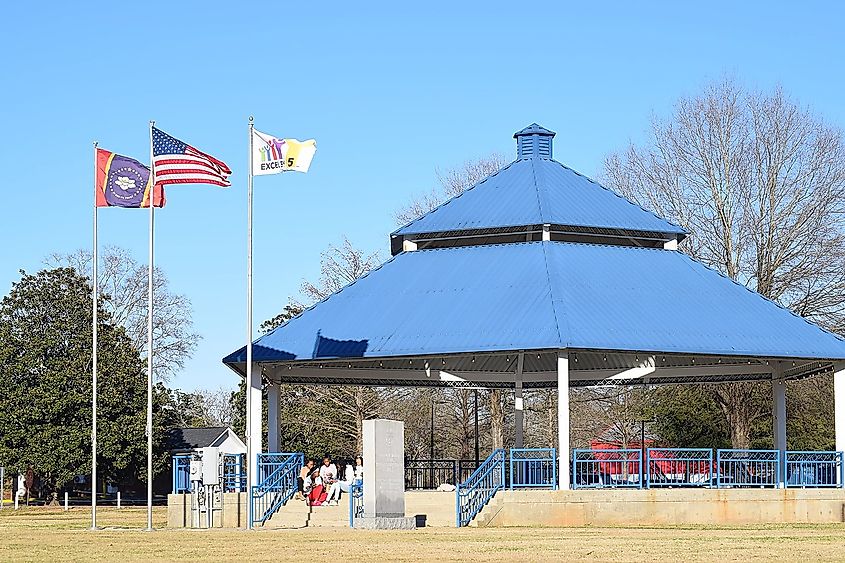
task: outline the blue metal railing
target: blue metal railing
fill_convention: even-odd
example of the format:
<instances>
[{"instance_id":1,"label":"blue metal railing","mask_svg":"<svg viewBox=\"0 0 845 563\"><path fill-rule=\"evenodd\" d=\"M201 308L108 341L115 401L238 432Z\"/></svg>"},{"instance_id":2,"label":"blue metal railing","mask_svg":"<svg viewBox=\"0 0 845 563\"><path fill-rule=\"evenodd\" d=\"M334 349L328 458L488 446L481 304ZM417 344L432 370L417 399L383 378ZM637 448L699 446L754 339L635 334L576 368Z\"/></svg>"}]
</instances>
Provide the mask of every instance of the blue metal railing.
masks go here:
<instances>
[{"instance_id":1,"label":"blue metal railing","mask_svg":"<svg viewBox=\"0 0 845 563\"><path fill-rule=\"evenodd\" d=\"M646 466L645 487L711 487L713 480L713 453L711 449L701 448L648 448L646 452Z\"/></svg>"},{"instance_id":2,"label":"blue metal railing","mask_svg":"<svg viewBox=\"0 0 845 563\"><path fill-rule=\"evenodd\" d=\"M764 450L718 449L717 454L717 488L740 487L778 487L781 483L781 467L780 452L776 450Z\"/></svg>"},{"instance_id":3,"label":"blue metal railing","mask_svg":"<svg viewBox=\"0 0 845 563\"><path fill-rule=\"evenodd\" d=\"M714 457L713 450L702 448L647 448L644 468L645 474L640 474L639 449L577 449L572 452L572 488L605 488L628 487L632 488L685 487L734 488L739 487L845 487L845 457L842 452L826 451L787 451L782 453L777 450L717 449Z\"/></svg>"},{"instance_id":4,"label":"blue metal railing","mask_svg":"<svg viewBox=\"0 0 845 563\"><path fill-rule=\"evenodd\" d=\"M572 456L573 477L572 484L573 489L586 488L642 488L643 480L640 449L574 449Z\"/></svg>"},{"instance_id":5,"label":"blue metal railing","mask_svg":"<svg viewBox=\"0 0 845 563\"><path fill-rule=\"evenodd\" d=\"M293 496L297 490L297 479L300 470L304 464L304 455L300 453L267 453L258 455L258 484L253 486L250 494L251 508L249 516L249 527L252 528L257 523L263 523Z\"/></svg>"},{"instance_id":6,"label":"blue metal railing","mask_svg":"<svg viewBox=\"0 0 845 563\"><path fill-rule=\"evenodd\" d=\"M190 468L191 454L185 454L183 455L174 455L172 458L172 493L175 494L190 492Z\"/></svg>"},{"instance_id":7,"label":"blue metal railing","mask_svg":"<svg viewBox=\"0 0 845 563\"><path fill-rule=\"evenodd\" d=\"M499 490L505 488L505 449L496 449L470 476L466 481L456 486L456 527L467 526L495 494Z\"/></svg>"},{"instance_id":8,"label":"blue metal railing","mask_svg":"<svg viewBox=\"0 0 845 563\"><path fill-rule=\"evenodd\" d=\"M557 461L555 448L520 448L518 449L510 449L510 489L519 488L542 488L557 489Z\"/></svg>"},{"instance_id":9,"label":"blue metal railing","mask_svg":"<svg viewBox=\"0 0 845 563\"><path fill-rule=\"evenodd\" d=\"M245 454L225 454L223 468L223 484L225 492L240 492L246 490L246 477Z\"/></svg>"},{"instance_id":10,"label":"blue metal railing","mask_svg":"<svg viewBox=\"0 0 845 563\"><path fill-rule=\"evenodd\" d=\"M845 478L843 460L843 452L821 451L787 451L786 455L784 480L787 487L811 487L815 488L826 487L842 488L845 483Z\"/></svg>"},{"instance_id":11,"label":"blue metal railing","mask_svg":"<svg viewBox=\"0 0 845 563\"><path fill-rule=\"evenodd\" d=\"M359 483L355 483L350 486L349 495L349 526L354 528L355 519L363 517L364 512L363 491L363 484Z\"/></svg>"}]
</instances>

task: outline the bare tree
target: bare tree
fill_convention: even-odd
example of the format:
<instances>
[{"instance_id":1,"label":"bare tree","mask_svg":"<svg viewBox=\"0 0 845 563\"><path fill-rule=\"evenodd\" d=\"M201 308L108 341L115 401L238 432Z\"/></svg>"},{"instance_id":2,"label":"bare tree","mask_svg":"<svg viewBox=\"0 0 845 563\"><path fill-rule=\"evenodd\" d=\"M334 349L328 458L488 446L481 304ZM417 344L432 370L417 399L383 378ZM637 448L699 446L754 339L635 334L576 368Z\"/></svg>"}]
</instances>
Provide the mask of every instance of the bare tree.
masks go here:
<instances>
[{"instance_id":1,"label":"bare tree","mask_svg":"<svg viewBox=\"0 0 845 563\"><path fill-rule=\"evenodd\" d=\"M504 399L501 389L492 389L488 391L488 398L490 422L490 431L492 442L492 448L495 449L503 448L505 443L505 422Z\"/></svg>"},{"instance_id":2,"label":"bare tree","mask_svg":"<svg viewBox=\"0 0 845 563\"><path fill-rule=\"evenodd\" d=\"M604 176L610 187L690 231L691 235L680 248L691 257L827 328L841 331L845 326L845 148L841 130L828 125L777 89L770 93L748 92L729 79L707 87L701 95L680 100L668 120L653 120L649 141L640 146L630 145L626 151L607 157ZM756 384L740 383L714 386L713 391L728 420L734 448L750 447L752 423L764 415L763 402L753 400Z\"/></svg>"},{"instance_id":3,"label":"bare tree","mask_svg":"<svg viewBox=\"0 0 845 563\"><path fill-rule=\"evenodd\" d=\"M378 266L381 260L378 252L367 253L354 247L346 237L340 246L331 245L321 256L321 272L319 281L315 283L305 280L301 286L301 291L308 299L314 302L321 300L338 291Z\"/></svg>"},{"instance_id":4,"label":"bare tree","mask_svg":"<svg viewBox=\"0 0 845 563\"><path fill-rule=\"evenodd\" d=\"M110 246L101 250L99 258L98 283L104 306L112 315L116 323L122 326L140 354L147 352L148 268L134 259L129 251L119 247ZM166 381L175 373L184 367L185 361L190 358L200 338L193 330L191 301L186 296L173 293L169 290L169 282L163 271L156 266L153 277L154 295L153 332L155 349L154 362L156 380ZM81 249L69 254L54 254L44 261L50 267L69 266L90 279L92 275L92 255L90 251Z\"/></svg>"},{"instance_id":5,"label":"bare tree","mask_svg":"<svg viewBox=\"0 0 845 563\"><path fill-rule=\"evenodd\" d=\"M462 193L490 175L496 173L507 164L506 158L497 153L493 153L485 157L466 162L461 166L442 172L438 170L437 175L440 186L414 198L409 204L397 211L395 215L397 224L404 225L416 219L432 210L447 200Z\"/></svg>"},{"instance_id":6,"label":"bare tree","mask_svg":"<svg viewBox=\"0 0 845 563\"><path fill-rule=\"evenodd\" d=\"M210 426L231 426L234 416L232 405L230 400L231 390L223 387L219 387L216 389L208 389L198 388L192 393L206 423Z\"/></svg>"}]
</instances>

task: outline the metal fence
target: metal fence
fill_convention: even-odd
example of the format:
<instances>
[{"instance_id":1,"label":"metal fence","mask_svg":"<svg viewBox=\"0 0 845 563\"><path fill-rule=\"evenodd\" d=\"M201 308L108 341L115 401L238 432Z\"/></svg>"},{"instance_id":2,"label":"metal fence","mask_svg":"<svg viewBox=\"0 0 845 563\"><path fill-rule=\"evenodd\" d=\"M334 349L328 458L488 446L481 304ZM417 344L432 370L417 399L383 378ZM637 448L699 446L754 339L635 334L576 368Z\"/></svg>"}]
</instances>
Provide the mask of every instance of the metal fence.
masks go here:
<instances>
[{"instance_id":1,"label":"metal fence","mask_svg":"<svg viewBox=\"0 0 845 563\"><path fill-rule=\"evenodd\" d=\"M224 492L240 492L246 490L246 477L245 454L224 454L222 468L222 483ZM190 471L191 454L181 454L172 456L172 494L191 492Z\"/></svg>"},{"instance_id":2,"label":"metal fence","mask_svg":"<svg viewBox=\"0 0 845 563\"><path fill-rule=\"evenodd\" d=\"M473 519L497 492L505 487L505 461L506 455L504 449L496 449L472 474L464 483L457 484L455 492L456 496L456 527L466 526Z\"/></svg>"},{"instance_id":3,"label":"metal fence","mask_svg":"<svg viewBox=\"0 0 845 563\"><path fill-rule=\"evenodd\" d=\"M717 487L721 488L740 487L778 487L781 483L781 473L780 452L776 450L748 450L736 449L728 450L718 449L716 463L717 471Z\"/></svg>"},{"instance_id":4,"label":"metal fence","mask_svg":"<svg viewBox=\"0 0 845 563\"><path fill-rule=\"evenodd\" d=\"M363 491L363 485L359 483L355 483L350 486L349 495L349 526L354 528L355 519L363 517L364 512Z\"/></svg>"},{"instance_id":5,"label":"metal fence","mask_svg":"<svg viewBox=\"0 0 845 563\"><path fill-rule=\"evenodd\" d=\"M785 468L785 482L787 487L810 487L814 488L829 487L842 487L845 482L843 471L843 452L819 451L790 451L786 453Z\"/></svg>"},{"instance_id":6,"label":"metal fence","mask_svg":"<svg viewBox=\"0 0 845 563\"><path fill-rule=\"evenodd\" d=\"M455 484L466 481L475 470L484 460L477 461L472 459L437 459L433 460L425 459L406 459L405 464L405 480L406 490L434 490L444 483Z\"/></svg>"},{"instance_id":7,"label":"metal fence","mask_svg":"<svg viewBox=\"0 0 845 563\"><path fill-rule=\"evenodd\" d=\"M557 463L556 450L552 448L510 449L510 460L509 485L510 489L519 488L542 488L557 489Z\"/></svg>"},{"instance_id":8,"label":"metal fence","mask_svg":"<svg viewBox=\"0 0 845 563\"><path fill-rule=\"evenodd\" d=\"M458 465L459 473L457 482L461 483L466 481L481 464L485 460L478 460L470 459L472 460L463 459L458 461Z\"/></svg>"},{"instance_id":9,"label":"metal fence","mask_svg":"<svg viewBox=\"0 0 845 563\"><path fill-rule=\"evenodd\" d=\"M245 454L225 454L223 464L223 473L222 477L224 492L241 492L246 490L246 477Z\"/></svg>"},{"instance_id":10,"label":"metal fence","mask_svg":"<svg viewBox=\"0 0 845 563\"><path fill-rule=\"evenodd\" d=\"M713 453L711 449L699 448L648 448L646 454L646 473L645 478L647 487L708 487L712 485L713 477Z\"/></svg>"},{"instance_id":11,"label":"metal fence","mask_svg":"<svg viewBox=\"0 0 845 563\"><path fill-rule=\"evenodd\" d=\"M586 488L642 488L643 481L640 449L574 449L572 459L573 476L572 485L573 489Z\"/></svg>"},{"instance_id":12,"label":"metal fence","mask_svg":"<svg viewBox=\"0 0 845 563\"><path fill-rule=\"evenodd\" d=\"M405 460L405 486L406 490L436 489L443 483L456 484L458 475L459 465L458 460L452 459L437 459L433 460Z\"/></svg>"},{"instance_id":13,"label":"metal fence","mask_svg":"<svg viewBox=\"0 0 845 563\"><path fill-rule=\"evenodd\" d=\"M190 468L191 454L175 455L172 458L172 493L175 494L190 492Z\"/></svg>"}]
</instances>

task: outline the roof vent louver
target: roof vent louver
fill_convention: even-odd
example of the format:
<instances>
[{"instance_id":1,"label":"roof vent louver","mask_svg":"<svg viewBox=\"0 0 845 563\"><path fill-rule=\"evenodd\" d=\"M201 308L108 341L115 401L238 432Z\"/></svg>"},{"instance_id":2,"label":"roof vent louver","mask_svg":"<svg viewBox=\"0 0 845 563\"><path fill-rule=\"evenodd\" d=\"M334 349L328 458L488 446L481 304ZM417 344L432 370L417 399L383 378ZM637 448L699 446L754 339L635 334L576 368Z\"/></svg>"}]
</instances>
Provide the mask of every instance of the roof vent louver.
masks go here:
<instances>
[{"instance_id":1,"label":"roof vent louver","mask_svg":"<svg viewBox=\"0 0 845 563\"><path fill-rule=\"evenodd\" d=\"M556 133L534 123L513 135L517 141L517 159L532 158L537 158L552 159L552 140Z\"/></svg>"}]
</instances>

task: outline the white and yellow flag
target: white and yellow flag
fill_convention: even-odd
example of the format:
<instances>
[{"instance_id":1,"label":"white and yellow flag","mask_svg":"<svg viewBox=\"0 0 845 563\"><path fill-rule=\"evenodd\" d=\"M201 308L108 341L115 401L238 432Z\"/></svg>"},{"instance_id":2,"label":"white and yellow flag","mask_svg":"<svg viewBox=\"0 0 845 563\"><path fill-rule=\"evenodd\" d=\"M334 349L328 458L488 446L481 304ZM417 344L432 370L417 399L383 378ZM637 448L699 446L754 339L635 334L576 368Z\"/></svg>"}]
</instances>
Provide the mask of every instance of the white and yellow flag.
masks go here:
<instances>
[{"instance_id":1,"label":"white and yellow flag","mask_svg":"<svg viewBox=\"0 0 845 563\"><path fill-rule=\"evenodd\" d=\"M252 155L254 175L266 175L289 171L307 172L316 150L316 141L312 139L304 141L293 139L279 139L253 129L253 151Z\"/></svg>"}]
</instances>

